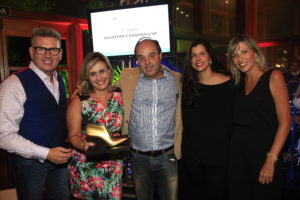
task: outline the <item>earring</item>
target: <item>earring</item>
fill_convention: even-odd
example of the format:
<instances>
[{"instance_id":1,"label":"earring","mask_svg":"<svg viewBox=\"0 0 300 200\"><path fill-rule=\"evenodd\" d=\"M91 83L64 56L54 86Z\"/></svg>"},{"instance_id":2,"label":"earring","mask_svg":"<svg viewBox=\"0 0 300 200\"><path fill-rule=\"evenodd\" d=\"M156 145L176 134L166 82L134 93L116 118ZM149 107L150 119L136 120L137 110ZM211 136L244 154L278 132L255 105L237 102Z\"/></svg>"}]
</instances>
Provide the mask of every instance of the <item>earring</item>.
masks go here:
<instances>
[{"instance_id":1,"label":"earring","mask_svg":"<svg viewBox=\"0 0 300 200\"><path fill-rule=\"evenodd\" d=\"M212 61L210 59L209 64L212 65Z\"/></svg>"},{"instance_id":2,"label":"earring","mask_svg":"<svg viewBox=\"0 0 300 200\"><path fill-rule=\"evenodd\" d=\"M255 61L256 59L256 63L258 63L259 65L260 61L259 57L256 57Z\"/></svg>"}]
</instances>

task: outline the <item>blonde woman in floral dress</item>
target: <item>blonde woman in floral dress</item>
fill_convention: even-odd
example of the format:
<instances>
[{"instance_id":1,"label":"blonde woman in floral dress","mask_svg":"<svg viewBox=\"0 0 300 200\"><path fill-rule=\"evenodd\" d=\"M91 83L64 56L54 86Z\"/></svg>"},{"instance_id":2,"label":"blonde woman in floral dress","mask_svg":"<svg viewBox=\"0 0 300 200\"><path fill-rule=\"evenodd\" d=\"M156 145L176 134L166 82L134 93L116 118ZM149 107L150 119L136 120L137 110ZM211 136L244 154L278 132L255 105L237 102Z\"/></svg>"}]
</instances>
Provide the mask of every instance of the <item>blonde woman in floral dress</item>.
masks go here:
<instances>
[{"instance_id":1,"label":"blonde woman in floral dress","mask_svg":"<svg viewBox=\"0 0 300 200\"><path fill-rule=\"evenodd\" d=\"M94 162L86 162L85 151L91 146L96 145L86 141L86 135L85 131L87 123L98 125L104 125L114 137L121 135L121 130L123 115L123 104L120 92L114 92L111 84L113 77L113 70L107 58L100 53L89 53L85 58L81 67L80 79L81 83L81 96L77 96L70 102L67 113L67 123L69 131L69 139L73 149L72 154L72 158L68 166L69 172L70 185L72 194L75 199L86 199L90 200L95 199L100 200L104 199L117 200L121 199L122 187L122 170L123 160L114 160Z\"/></svg>"}]
</instances>

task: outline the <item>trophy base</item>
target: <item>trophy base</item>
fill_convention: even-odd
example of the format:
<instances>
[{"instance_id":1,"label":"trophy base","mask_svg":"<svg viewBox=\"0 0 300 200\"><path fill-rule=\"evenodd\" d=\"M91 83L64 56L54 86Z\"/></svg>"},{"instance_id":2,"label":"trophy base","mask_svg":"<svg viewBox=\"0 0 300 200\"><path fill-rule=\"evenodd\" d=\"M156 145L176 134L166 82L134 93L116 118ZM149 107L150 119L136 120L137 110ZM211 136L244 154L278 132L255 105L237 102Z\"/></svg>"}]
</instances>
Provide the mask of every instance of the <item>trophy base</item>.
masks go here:
<instances>
[{"instance_id":1,"label":"trophy base","mask_svg":"<svg viewBox=\"0 0 300 200\"><path fill-rule=\"evenodd\" d=\"M118 145L111 147L110 147L103 141L98 138L92 137L88 137L87 140L87 142L92 142L96 144L95 146L91 147L90 146L86 152L86 161L88 162L97 161L114 160L118 160L123 159L124 155L128 153L130 148L130 138Z\"/></svg>"}]
</instances>

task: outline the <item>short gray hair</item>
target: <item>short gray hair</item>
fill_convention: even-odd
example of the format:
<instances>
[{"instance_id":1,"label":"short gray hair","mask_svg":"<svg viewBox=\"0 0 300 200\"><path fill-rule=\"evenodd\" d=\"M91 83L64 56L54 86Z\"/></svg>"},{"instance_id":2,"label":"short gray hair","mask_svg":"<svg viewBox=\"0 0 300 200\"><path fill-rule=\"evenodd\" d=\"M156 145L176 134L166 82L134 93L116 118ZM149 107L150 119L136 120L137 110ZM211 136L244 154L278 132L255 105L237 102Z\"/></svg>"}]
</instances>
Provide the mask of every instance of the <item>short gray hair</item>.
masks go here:
<instances>
[{"instance_id":1,"label":"short gray hair","mask_svg":"<svg viewBox=\"0 0 300 200\"><path fill-rule=\"evenodd\" d=\"M52 28L46 27L40 27L38 28L34 28L32 32L31 43L31 45L34 45L34 41L36 37L51 37L57 39L59 43L59 46L61 46L61 36L59 32Z\"/></svg>"}]
</instances>

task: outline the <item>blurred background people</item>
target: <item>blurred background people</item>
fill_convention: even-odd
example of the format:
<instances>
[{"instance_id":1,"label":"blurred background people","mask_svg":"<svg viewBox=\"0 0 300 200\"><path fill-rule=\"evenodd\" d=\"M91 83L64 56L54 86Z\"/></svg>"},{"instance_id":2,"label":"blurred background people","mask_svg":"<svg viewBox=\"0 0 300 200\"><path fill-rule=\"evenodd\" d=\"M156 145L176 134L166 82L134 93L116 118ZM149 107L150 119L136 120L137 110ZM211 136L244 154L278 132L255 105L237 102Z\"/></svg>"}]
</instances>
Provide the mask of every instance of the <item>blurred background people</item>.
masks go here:
<instances>
[{"instance_id":1,"label":"blurred background people","mask_svg":"<svg viewBox=\"0 0 300 200\"><path fill-rule=\"evenodd\" d=\"M229 154L229 142L232 120L234 85L230 77L226 72L223 65L217 58L214 51L209 42L203 39L198 39L192 43L188 51L185 65L182 76L182 92L183 90L182 105L183 135L182 148L182 157L180 161L179 182L179 189L180 199L206 199L223 200L227 199L227 166Z\"/></svg>"},{"instance_id":2,"label":"blurred background people","mask_svg":"<svg viewBox=\"0 0 300 200\"><path fill-rule=\"evenodd\" d=\"M279 155L288 135L290 127L290 108L287 88L282 73L277 70L273 70L265 66L265 61L264 57L256 43L250 36L241 34L236 36L230 41L228 49L229 67L234 81L237 86L237 90L235 98L234 116L233 121L234 125L231 140L231 145L229 173L229 200L259 200L274 200L281 199L281 181L282 163Z\"/></svg>"},{"instance_id":3,"label":"blurred background people","mask_svg":"<svg viewBox=\"0 0 300 200\"><path fill-rule=\"evenodd\" d=\"M108 59L100 53L96 52L94 53L89 53L85 58L82 64L80 74L80 81L81 85L79 93L81 94L73 98L68 107L67 114L67 123L69 131L69 139L73 148L72 153L72 158L68 166L70 183L72 195L76 199L104 199L117 200L121 199L122 187L122 180L123 160L111 160L95 162L87 162L85 152L96 143L86 142L86 128L87 124L101 125L105 126L112 135L110 136L120 136L123 117L123 102L120 92L115 92L112 85L113 75L113 69Z\"/></svg>"},{"instance_id":4,"label":"blurred background people","mask_svg":"<svg viewBox=\"0 0 300 200\"><path fill-rule=\"evenodd\" d=\"M294 77L292 74L292 73L287 72L285 75L285 79L287 83L291 82L291 83L293 86L293 88L291 88L291 92L289 87L289 93L293 93L292 94L294 99L299 97L300 95L300 60L296 59L294 59L291 63L290 67L288 68L293 69L298 71L296 72ZM296 83L297 83L296 89L295 87L294 87ZM300 109L300 106L299 107Z\"/></svg>"},{"instance_id":5,"label":"blurred background people","mask_svg":"<svg viewBox=\"0 0 300 200\"><path fill-rule=\"evenodd\" d=\"M290 100L294 100L292 99L298 95L295 95L297 89L300 82L300 61L297 59L293 59L289 66L288 65L288 70L284 75L284 76L288 89L289 96ZM300 91L299 92L300 94Z\"/></svg>"}]
</instances>

